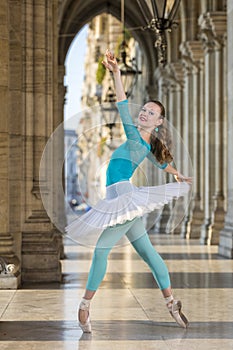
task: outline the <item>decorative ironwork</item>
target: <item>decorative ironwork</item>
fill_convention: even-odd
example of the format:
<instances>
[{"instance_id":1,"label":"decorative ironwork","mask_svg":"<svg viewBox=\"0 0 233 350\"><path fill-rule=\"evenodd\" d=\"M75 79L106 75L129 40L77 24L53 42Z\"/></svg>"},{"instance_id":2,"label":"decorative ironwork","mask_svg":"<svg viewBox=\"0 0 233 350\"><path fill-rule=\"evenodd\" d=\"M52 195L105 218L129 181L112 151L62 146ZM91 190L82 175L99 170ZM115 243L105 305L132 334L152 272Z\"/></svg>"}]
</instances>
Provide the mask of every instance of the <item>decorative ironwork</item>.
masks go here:
<instances>
[{"instance_id":1,"label":"decorative ironwork","mask_svg":"<svg viewBox=\"0 0 233 350\"><path fill-rule=\"evenodd\" d=\"M147 25L143 27L143 30L152 30L155 34L155 42L154 44L157 50L158 54L158 62L160 66L165 66L167 59L167 49L166 30L171 31L172 27L178 26L178 23L174 21L178 8L179 8L180 0L150 0L151 7L152 11L152 19L149 18L144 6L145 2L144 0L137 0L139 7L143 17L147 24Z\"/></svg>"}]
</instances>

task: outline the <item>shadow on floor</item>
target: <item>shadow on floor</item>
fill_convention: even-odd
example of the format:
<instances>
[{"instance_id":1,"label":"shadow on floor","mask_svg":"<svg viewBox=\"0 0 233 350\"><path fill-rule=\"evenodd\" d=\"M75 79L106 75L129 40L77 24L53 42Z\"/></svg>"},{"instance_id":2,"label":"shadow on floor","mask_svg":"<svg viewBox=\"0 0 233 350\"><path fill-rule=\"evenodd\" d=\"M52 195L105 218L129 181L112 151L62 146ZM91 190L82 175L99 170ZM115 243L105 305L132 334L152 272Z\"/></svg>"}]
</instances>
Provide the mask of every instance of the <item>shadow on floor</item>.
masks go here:
<instances>
[{"instance_id":1,"label":"shadow on floor","mask_svg":"<svg viewBox=\"0 0 233 350\"><path fill-rule=\"evenodd\" d=\"M233 339L233 322L193 322L187 330L180 328L174 323L160 323L148 321L139 321L130 320L126 321L99 321L93 322L93 330L92 334L83 334L75 321L4 321L0 322L0 341L60 341L65 339L67 341L90 340L141 340L158 340L181 339Z\"/></svg>"}]
</instances>

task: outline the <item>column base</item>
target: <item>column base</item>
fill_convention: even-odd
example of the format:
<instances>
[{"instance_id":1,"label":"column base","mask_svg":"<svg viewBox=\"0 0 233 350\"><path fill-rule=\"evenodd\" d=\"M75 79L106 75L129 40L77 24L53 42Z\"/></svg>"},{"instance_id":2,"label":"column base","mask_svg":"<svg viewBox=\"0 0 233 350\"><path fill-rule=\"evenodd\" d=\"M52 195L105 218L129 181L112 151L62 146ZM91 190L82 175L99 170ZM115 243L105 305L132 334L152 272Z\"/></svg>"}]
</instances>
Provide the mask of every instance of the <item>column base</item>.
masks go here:
<instances>
[{"instance_id":1,"label":"column base","mask_svg":"<svg viewBox=\"0 0 233 350\"><path fill-rule=\"evenodd\" d=\"M23 233L22 242L22 282L61 282L62 276L60 258L60 246L61 244L60 239L57 239L57 235L55 231L49 232L43 232Z\"/></svg>"},{"instance_id":2,"label":"column base","mask_svg":"<svg viewBox=\"0 0 233 350\"><path fill-rule=\"evenodd\" d=\"M160 222L162 215L162 213L160 216L156 210L155 211L148 213L150 214L144 215L142 219L145 219L145 224L147 232L151 234L158 234L160 231L159 226L160 228Z\"/></svg>"},{"instance_id":3,"label":"column base","mask_svg":"<svg viewBox=\"0 0 233 350\"><path fill-rule=\"evenodd\" d=\"M51 283L56 282L61 283L62 280L61 267L60 261L56 269L45 270L41 269L24 269L22 272L22 282L39 283Z\"/></svg>"},{"instance_id":4,"label":"column base","mask_svg":"<svg viewBox=\"0 0 233 350\"><path fill-rule=\"evenodd\" d=\"M201 227L201 232L200 243L204 245L210 245L211 243L212 228L211 219L206 219L204 224Z\"/></svg>"},{"instance_id":5,"label":"column base","mask_svg":"<svg viewBox=\"0 0 233 350\"><path fill-rule=\"evenodd\" d=\"M182 223L183 225L182 221L175 229L173 232L174 235L181 235L182 229Z\"/></svg>"},{"instance_id":6,"label":"column base","mask_svg":"<svg viewBox=\"0 0 233 350\"><path fill-rule=\"evenodd\" d=\"M184 223L186 217L184 215L184 217L178 225L178 227L177 225L173 231L173 234L178 235L179 235L184 238L185 237L187 236L185 235L183 235L183 230L185 230L186 233L187 227L184 229ZM180 199L176 205L176 210L179 212L177 213L182 212L184 211L184 204L183 200Z\"/></svg>"},{"instance_id":7,"label":"column base","mask_svg":"<svg viewBox=\"0 0 233 350\"><path fill-rule=\"evenodd\" d=\"M219 241L218 254L224 257L232 259L233 257L233 226L229 227L227 225L220 233L220 237Z\"/></svg>"},{"instance_id":8,"label":"column base","mask_svg":"<svg viewBox=\"0 0 233 350\"><path fill-rule=\"evenodd\" d=\"M213 218L212 231L211 240L211 244L216 245L220 244L219 243L219 241L220 231L224 228L225 214L226 214L222 207L218 208L214 211L212 216Z\"/></svg>"},{"instance_id":9,"label":"column base","mask_svg":"<svg viewBox=\"0 0 233 350\"><path fill-rule=\"evenodd\" d=\"M190 225L190 229L188 238L193 239L195 239L200 238L201 234L201 229L204 218L204 212L198 208L196 209L194 209L192 219L192 221Z\"/></svg>"},{"instance_id":10,"label":"column base","mask_svg":"<svg viewBox=\"0 0 233 350\"><path fill-rule=\"evenodd\" d=\"M18 272L14 275L2 275L1 273L0 278L0 290L3 289L16 289L20 286L21 282L21 276L19 272Z\"/></svg>"},{"instance_id":11,"label":"column base","mask_svg":"<svg viewBox=\"0 0 233 350\"><path fill-rule=\"evenodd\" d=\"M59 230L55 228L55 230L54 228L55 233L59 248L60 254L60 259L65 259L64 245L63 240L63 236Z\"/></svg>"},{"instance_id":12,"label":"column base","mask_svg":"<svg viewBox=\"0 0 233 350\"><path fill-rule=\"evenodd\" d=\"M0 290L3 289L16 289L20 286L21 282L20 265L20 263L18 257L14 255L7 255L5 256L0 256Z\"/></svg>"},{"instance_id":13,"label":"column base","mask_svg":"<svg viewBox=\"0 0 233 350\"><path fill-rule=\"evenodd\" d=\"M170 216L171 211L169 206L167 203L164 207L163 211L160 218L156 224L154 230L155 233L162 234L167 234L167 226Z\"/></svg>"},{"instance_id":14,"label":"column base","mask_svg":"<svg viewBox=\"0 0 233 350\"><path fill-rule=\"evenodd\" d=\"M181 234L180 234L182 238L189 238L190 235L191 223L190 215L186 215L182 223L181 230Z\"/></svg>"}]
</instances>

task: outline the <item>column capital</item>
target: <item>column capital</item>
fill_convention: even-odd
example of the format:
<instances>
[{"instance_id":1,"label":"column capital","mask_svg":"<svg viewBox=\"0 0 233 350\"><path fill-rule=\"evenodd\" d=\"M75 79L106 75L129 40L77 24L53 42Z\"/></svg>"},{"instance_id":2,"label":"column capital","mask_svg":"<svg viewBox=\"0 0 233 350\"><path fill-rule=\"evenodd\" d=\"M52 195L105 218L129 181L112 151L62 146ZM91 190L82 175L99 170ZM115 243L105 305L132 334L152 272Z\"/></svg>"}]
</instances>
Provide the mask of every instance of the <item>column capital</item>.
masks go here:
<instances>
[{"instance_id":1,"label":"column capital","mask_svg":"<svg viewBox=\"0 0 233 350\"><path fill-rule=\"evenodd\" d=\"M227 16L226 12L221 11L218 11L214 12L208 12L201 15L200 16L198 20L198 23L200 27L200 32L199 36L203 43L205 51L209 52L210 51L216 50L220 50L221 48L224 44L226 39L227 23Z\"/></svg>"},{"instance_id":2,"label":"column capital","mask_svg":"<svg viewBox=\"0 0 233 350\"><path fill-rule=\"evenodd\" d=\"M167 72L165 68L161 67L157 67L155 71L154 72L154 78L156 81L160 81L166 79L167 77Z\"/></svg>"},{"instance_id":3,"label":"column capital","mask_svg":"<svg viewBox=\"0 0 233 350\"><path fill-rule=\"evenodd\" d=\"M199 64L200 61L203 61L204 57L204 52L202 42L198 40L194 41L188 41L184 43L185 47L186 53L190 57L194 64Z\"/></svg>"},{"instance_id":4,"label":"column capital","mask_svg":"<svg viewBox=\"0 0 233 350\"><path fill-rule=\"evenodd\" d=\"M197 73L197 71L202 69L204 61L204 51L203 44L200 40L196 40L194 41L190 41L184 42L180 44L180 51L182 55L182 59L185 65L185 69L187 70L187 73Z\"/></svg>"},{"instance_id":5,"label":"column capital","mask_svg":"<svg viewBox=\"0 0 233 350\"><path fill-rule=\"evenodd\" d=\"M170 86L177 86L177 85L181 87L183 86L183 68L182 63L178 61L179 62L175 62L167 64L165 68L157 68L154 75L155 80L159 82L158 83L162 88L166 87L166 89Z\"/></svg>"},{"instance_id":6,"label":"column capital","mask_svg":"<svg viewBox=\"0 0 233 350\"><path fill-rule=\"evenodd\" d=\"M182 88L184 84L184 71L182 62L178 61L177 62L173 62L169 63L166 67L167 75L167 79L172 87L175 87L175 89L180 88Z\"/></svg>"},{"instance_id":7,"label":"column capital","mask_svg":"<svg viewBox=\"0 0 233 350\"><path fill-rule=\"evenodd\" d=\"M201 53L202 52L198 51L198 46L196 45L191 45L191 42L184 42L180 44L179 48L181 53L181 57L183 64L184 75L186 75L186 76L194 73L197 72L201 58Z\"/></svg>"}]
</instances>

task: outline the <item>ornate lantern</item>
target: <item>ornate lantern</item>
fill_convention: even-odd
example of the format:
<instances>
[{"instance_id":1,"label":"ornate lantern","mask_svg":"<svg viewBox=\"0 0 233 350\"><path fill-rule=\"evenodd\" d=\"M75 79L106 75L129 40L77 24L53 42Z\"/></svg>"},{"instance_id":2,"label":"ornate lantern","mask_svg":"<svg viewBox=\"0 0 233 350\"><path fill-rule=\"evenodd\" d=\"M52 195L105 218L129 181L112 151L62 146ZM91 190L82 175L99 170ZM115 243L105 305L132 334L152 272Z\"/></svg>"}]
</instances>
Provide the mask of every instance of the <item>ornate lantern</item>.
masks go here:
<instances>
[{"instance_id":1,"label":"ornate lantern","mask_svg":"<svg viewBox=\"0 0 233 350\"><path fill-rule=\"evenodd\" d=\"M181 0L152 0L148 1L152 17L150 20L148 17L148 12L145 11L145 0L136 0L139 6L145 21L147 22L147 26L143 27L144 30L148 29L154 31L156 39L155 40L155 46L158 51L158 61L160 65L165 66L167 59L167 44L165 30L171 30L173 26L178 25L174 20Z\"/></svg>"}]
</instances>

